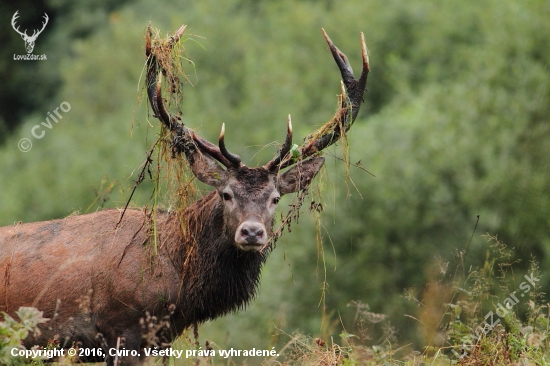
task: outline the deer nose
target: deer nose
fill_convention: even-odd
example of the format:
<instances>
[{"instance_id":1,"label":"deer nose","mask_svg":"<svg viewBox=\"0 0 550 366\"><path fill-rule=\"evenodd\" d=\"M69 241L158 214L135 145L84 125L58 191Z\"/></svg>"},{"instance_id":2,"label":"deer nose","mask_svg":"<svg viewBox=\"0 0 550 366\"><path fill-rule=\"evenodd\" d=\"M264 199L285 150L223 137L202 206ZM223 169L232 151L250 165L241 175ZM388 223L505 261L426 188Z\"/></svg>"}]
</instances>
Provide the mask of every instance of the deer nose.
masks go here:
<instances>
[{"instance_id":1,"label":"deer nose","mask_svg":"<svg viewBox=\"0 0 550 366\"><path fill-rule=\"evenodd\" d=\"M250 225L246 226L241 229L241 233L243 237L247 238L247 240L256 240L256 238L261 238L263 235L264 231L262 226L255 224L257 225Z\"/></svg>"},{"instance_id":2,"label":"deer nose","mask_svg":"<svg viewBox=\"0 0 550 366\"><path fill-rule=\"evenodd\" d=\"M236 244L238 244L241 249L248 250L257 250L266 243L267 239L266 231L264 225L258 222L250 221L246 221L240 224L236 231L235 240Z\"/></svg>"}]
</instances>

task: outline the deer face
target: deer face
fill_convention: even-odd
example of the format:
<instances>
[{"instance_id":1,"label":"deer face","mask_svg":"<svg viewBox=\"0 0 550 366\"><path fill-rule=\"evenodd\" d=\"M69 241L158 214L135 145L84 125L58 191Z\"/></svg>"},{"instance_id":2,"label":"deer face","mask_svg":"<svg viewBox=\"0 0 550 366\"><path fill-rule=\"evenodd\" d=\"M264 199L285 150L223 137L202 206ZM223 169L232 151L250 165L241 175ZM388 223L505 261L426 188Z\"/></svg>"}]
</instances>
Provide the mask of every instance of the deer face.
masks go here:
<instances>
[{"instance_id":1,"label":"deer face","mask_svg":"<svg viewBox=\"0 0 550 366\"><path fill-rule=\"evenodd\" d=\"M35 45L36 37L26 37L26 35L22 35L22 37L25 43L25 46L27 53L32 53Z\"/></svg>"},{"instance_id":2,"label":"deer face","mask_svg":"<svg viewBox=\"0 0 550 366\"><path fill-rule=\"evenodd\" d=\"M258 250L267 243L268 237L272 231L273 216L281 195L276 188L274 175L261 168L255 168L241 167L243 168L226 171L227 179L216 188L224 207L224 226L230 236L234 237L235 245L243 250Z\"/></svg>"},{"instance_id":3,"label":"deer face","mask_svg":"<svg viewBox=\"0 0 550 366\"><path fill-rule=\"evenodd\" d=\"M282 174L271 172L264 167L250 168L243 165L226 169L217 164L215 160L207 154L203 154L193 161L192 169L198 179L204 183L216 188L220 200L223 207L224 233L234 239L234 243L239 249L247 251L258 251L267 243L272 232L274 213L282 195L306 188L324 163L324 158L316 158L305 161Z\"/></svg>"}]
</instances>

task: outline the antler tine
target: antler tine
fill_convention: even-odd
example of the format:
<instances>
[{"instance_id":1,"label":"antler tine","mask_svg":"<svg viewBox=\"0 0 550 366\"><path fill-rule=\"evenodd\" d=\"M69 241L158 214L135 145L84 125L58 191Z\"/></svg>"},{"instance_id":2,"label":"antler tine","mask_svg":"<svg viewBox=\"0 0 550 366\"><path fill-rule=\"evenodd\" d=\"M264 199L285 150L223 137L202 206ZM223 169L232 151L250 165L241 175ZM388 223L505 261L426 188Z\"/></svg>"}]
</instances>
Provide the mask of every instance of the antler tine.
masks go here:
<instances>
[{"instance_id":1,"label":"antler tine","mask_svg":"<svg viewBox=\"0 0 550 366\"><path fill-rule=\"evenodd\" d=\"M151 54L151 38L152 34L151 27L151 22L149 22L146 33L146 38L145 53L147 58L149 58Z\"/></svg>"},{"instance_id":2,"label":"antler tine","mask_svg":"<svg viewBox=\"0 0 550 366\"><path fill-rule=\"evenodd\" d=\"M368 74L370 70L368 55L368 51L366 46L363 33L361 33L362 71L358 80L354 78L351 66L346 55L335 46L323 28L322 32L342 76L340 103L339 108L332 120L323 126L316 132L308 137L299 149L302 160L316 154L322 150L338 141L350 128L358 114L366 87ZM292 165L293 161L287 160L280 164L281 169Z\"/></svg>"},{"instance_id":3,"label":"antler tine","mask_svg":"<svg viewBox=\"0 0 550 366\"><path fill-rule=\"evenodd\" d=\"M335 61L340 69L342 76L343 80L354 80L353 71L345 54L338 49L333 43L323 27L321 30Z\"/></svg>"},{"instance_id":4,"label":"antler tine","mask_svg":"<svg viewBox=\"0 0 550 366\"><path fill-rule=\"evenodd\" d=\"M182 25L175 33L174 35L170 37L170 38L167 42L170 48L178 42L183 34L187 26L188 25Z\"/></svg>"},{"instance_id":5,"label":"antler tine","mask_svg":"<svg viewBox=\"0 0 550 366\"><path fill-rule=\"evenodd\" d=\"M218 161L226 167L229 168L235 165L227 159L221 152L219 147L215 145L203 138L199 136L192 129L188 129L195 143L201 151L205 152Z\"/></svg>"},{"instance_id":6,"label":"antler tine","mask_svg":"<svg viewBox=\"0 0 550 366\"><path fill-rule=\"evenodd\" d=\"M239 156L228 151L225 145L224 139L225 133L225 125L226 124L222 123L222 126L218 141L219 143L219 149L223 156L235 167L239 167L241 164L241 160Z\"/></svg>"},{"instance_id":7,"label":"antler tine","mask_svg":"<svg viewBox=\"0 0 550 366\"><path fill-rule=\"evenodd\" d=\"M287 133L284 144L282 146L275 157L271 161L263 166L269 171L274 171L280 168L280 164L291 149L292 145L292 137L293 133L292 128L291 115L289 114L287 118Z\"/></svg>"},{"instance_id":8,"label":"antler tine","mask_svg":"<svg viewBox=\"0 0 550 366\"><path fill-rule=\"evenodd\" d=\"M358 89L364 91L366 88L367 79L370 69L368 53L368 50L366 46L364 34L363 32L360 33L361 41L362 58L363 64L363 68L358 83Z\"/></svg>"}]
</instances>

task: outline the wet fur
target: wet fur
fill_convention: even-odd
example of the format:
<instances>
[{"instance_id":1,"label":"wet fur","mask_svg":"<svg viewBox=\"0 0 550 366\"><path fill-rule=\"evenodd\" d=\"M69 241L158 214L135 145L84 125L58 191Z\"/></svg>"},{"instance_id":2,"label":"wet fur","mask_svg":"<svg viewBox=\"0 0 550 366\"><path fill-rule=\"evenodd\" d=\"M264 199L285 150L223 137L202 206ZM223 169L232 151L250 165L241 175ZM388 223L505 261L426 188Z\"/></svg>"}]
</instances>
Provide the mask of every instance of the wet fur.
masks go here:
<instances>
[{"instance_id":1,"label":"wet fur","mask_svg":"<svg viewBox=\"0 0 550 366\"><path fill-rule=\"evenodd\" d=\"M241 308L254 296L259 280L260 271L266 255L238 250L232 243L234 234L212 229L222 227L223 209L218 193L214 191L179 214L175 212L159 212L157 217L158 245L158 256L154 256L151 235L151 223L144 211L128 209L120 226L115 227L120 215L120 210L108 210L46 222L22 224L0 228L0 310L12 315L21 306L33 306L44 312L44 316L53 319L44 326L40 338L27 338L25 346L44 345L58 334L62 346L70 347L73 342L80 342L83 347L96 347L101 345L96 335L101 332L109 347L115 347L118 336L125 337L125 349L138 349L143 346L140 319L148 312L159 317L167 315L169 304L177 305L171 319L171 334L174 339L187 327ZM89 300L89 309L78 308Z\"/></svg>"}]
</instances>

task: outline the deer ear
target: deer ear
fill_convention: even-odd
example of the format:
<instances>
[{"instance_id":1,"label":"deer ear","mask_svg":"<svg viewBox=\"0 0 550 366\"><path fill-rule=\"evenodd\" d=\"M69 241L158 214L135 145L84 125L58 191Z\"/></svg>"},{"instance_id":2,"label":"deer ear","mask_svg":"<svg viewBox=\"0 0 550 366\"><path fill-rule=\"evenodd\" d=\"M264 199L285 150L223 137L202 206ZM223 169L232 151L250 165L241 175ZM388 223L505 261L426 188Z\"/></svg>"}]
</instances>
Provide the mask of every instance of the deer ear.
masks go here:
<instances>
[{"instance_id":1,"label":"deer ear","mask_svg":"<svg viewBox=\"0 0 550 366\"><path fill-rule=\"evenodd\" d=\"M324 158L320 157L316 157L297 164L278 177L278 188L281 195L298 191L307 188L320 169L324 162Z\"/></svg>"},{"instance_id":2,"label":"deer ear","mask_svg":"<svg viewBox=\"0 0 550 366\"><path fill-rule=\"evenodd\" d=\"M192 172L197 179L203 183L218 188L222 182L226 180L227 175L227 171L220 166L216 161L216 160L209 155L205 153L196 152L193 156L193 160L190 164Z\"/></svg>"}]
</instances>

